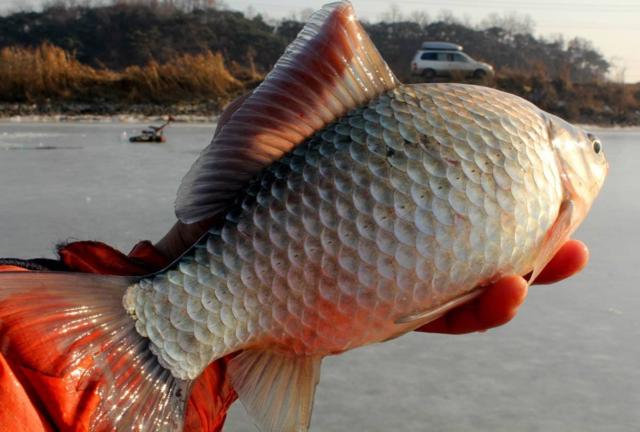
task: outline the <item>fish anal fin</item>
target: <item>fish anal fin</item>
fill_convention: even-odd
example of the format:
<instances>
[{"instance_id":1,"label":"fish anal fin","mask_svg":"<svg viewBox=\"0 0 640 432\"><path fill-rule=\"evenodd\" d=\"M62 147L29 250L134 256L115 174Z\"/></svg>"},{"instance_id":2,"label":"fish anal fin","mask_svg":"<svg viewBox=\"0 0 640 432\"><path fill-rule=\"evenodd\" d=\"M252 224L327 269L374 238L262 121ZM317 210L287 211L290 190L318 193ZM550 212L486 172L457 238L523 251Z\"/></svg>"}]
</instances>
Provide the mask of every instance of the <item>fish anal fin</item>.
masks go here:
<instances>
[{"instance_id":1,"label":"fish anal fin","mask_svg":"<svg viewBox=\"0 0 640 432\"><path fill-rule=\"evenodd\" d=\"M307 432L310 423L316 386L319 380L322 356L297 356L262 350L245 350L231 360L228 371L233 386L249 415L253 418L261 432Z\"/></svg>"},{"instance_id":2,"label":"fish anal fin","mask_svg":"<svg viewBox=\"0 0 640 432\"><path fill-rule=\"evenodd\" d=\"M531 285L563 244L570 236L574 228L574 219L575 205L572 200L568 199L562 202L559 208L558 215L553 224L546 234L533 264L531 275L528 279L528 284Z\"/></svg>"}]
</instances>

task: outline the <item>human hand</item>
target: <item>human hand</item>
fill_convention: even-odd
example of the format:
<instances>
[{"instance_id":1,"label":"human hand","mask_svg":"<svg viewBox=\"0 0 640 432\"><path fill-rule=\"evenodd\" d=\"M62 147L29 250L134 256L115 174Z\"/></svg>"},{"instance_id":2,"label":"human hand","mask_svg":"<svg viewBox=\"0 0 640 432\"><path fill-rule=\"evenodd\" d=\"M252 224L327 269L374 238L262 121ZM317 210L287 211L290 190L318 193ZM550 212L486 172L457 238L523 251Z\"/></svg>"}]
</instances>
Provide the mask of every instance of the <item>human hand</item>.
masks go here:
<instances>
[{"instance_id":1,"label":"human hand","mask_svg":"<svg viewBox=\"0 0 640 432\"><path fill-rule=\"evenodd\" d=\"M454 334L462 334L483 331L500 326L510 321L516 314L526 297L528 288L526 278L519 276L514 275L504 277L485 288L481 295L473 300L450 311L441 317L416 330L425 332ZM534 284L550 284L567 278L579 272L586 266L590 254L585 244L577 240L569 240L560 249L536 279Z\"/></svg>"}]
</instances>

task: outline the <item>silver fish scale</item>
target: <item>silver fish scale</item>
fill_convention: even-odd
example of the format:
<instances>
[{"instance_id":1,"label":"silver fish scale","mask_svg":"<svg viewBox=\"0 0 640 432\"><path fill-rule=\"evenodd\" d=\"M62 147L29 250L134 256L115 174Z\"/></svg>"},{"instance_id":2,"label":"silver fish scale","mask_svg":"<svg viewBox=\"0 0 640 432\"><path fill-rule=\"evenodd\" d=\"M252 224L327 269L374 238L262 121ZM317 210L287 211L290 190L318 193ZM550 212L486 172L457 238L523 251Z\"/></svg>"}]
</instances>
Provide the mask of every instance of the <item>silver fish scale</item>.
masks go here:
<instances>
[{"instance_id":1,"label":"silver fish scale","mask_svg":"<svg viewBox=\"0 0 640 432\"><path fill-rule=\"evenodd\" d=\"M451 84L403 85L333 123L269 168L248 188L237 210L231 212L221 230L213 232L171 271L131 287L124 302L135 318L138 331L152 340L152 349L177 378L194 378L214 359L243 348L255 347L301 354L330 354L388 338L411 328L396 325L398 318L434 308L502 274L529 272L538 246L555 219L561 197L560 179L540 111L524 100L488 88Z\"/></svg>"}]
</instances>

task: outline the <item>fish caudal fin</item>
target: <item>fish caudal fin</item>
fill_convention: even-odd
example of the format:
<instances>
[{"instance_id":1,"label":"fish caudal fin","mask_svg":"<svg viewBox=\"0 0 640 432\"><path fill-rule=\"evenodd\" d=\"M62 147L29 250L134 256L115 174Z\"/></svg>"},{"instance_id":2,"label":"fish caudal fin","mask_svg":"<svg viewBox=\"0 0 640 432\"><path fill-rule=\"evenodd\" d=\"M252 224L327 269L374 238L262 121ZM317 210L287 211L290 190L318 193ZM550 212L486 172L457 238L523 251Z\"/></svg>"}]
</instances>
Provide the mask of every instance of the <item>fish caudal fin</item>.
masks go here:
<instances>
[{"instance_id":1,"label":"fish caudal fin","mask_svg":"<svg viewBox=\"0 0 640 432\"><path fill-rule=\"evenodd\" d=\"M293 356L267 351L245 350L231 360L228 371L233 386L247 411L257 424L261 432L307 432L310 423L316 386L319 380L322 356Z\"/></svg>"},{"instance_id":2,"label":"fish caudal fin","mask_svg":"<svg viewBox=\"0 0 640 432\"><path fill-rule=\"evenodd\" d=\"M232 203L235 196L253 176L303 142L312 135L351 110L366 104L399 84L397 80L356 18L351 4L347 0L326 5L313 15L264 80L242 104L196 161L182 181L176 200L176 214L183 223L193 223L221 213Z\"/></svg>"},{"instance_id":3,"label":"fish caudal fin","mask_svg":"<svg viewBox=\"0 0 640 432\"><path fill-rule=\"evenodd\" d=\"M155 356L149 349L149 341L137 333L134 320L126 313L122 301L126 289L137 280L128 277L62 273L20 273L0 273L0 340L3 354L9 358L18 358L22 362L47 374L60 377L78 375L77 389L95 386L99 401L91 421L91 430L146 431L166 431L181 430L190 382L176 379L159 364Z\"/></svg>"}]
</instances>

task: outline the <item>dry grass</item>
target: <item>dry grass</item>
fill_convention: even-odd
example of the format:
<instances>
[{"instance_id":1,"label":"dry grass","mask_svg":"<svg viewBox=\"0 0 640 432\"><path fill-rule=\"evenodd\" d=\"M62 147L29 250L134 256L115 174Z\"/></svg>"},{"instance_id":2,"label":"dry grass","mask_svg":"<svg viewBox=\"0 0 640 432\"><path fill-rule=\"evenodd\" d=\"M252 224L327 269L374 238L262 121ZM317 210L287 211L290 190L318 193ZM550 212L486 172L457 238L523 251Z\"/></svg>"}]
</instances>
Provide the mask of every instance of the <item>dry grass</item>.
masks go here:
<instances>
[{"instance_id":1,"label":"dry grass","mask_svg":"<svg viewBox=\"0 0 640 432\"><path fill-rule=\"evenodd\" d=\"M12 101L33 101L52 98L68 99L95 83L112 80L114 74L107 71L99 71L80 63L69 53L55 46L46 43L34 49L27 49L15 47L10 47L0 50L0 99Z\"/></svg>"},{"instance_id":2,"label":"dry grass","mask_svg":"<svg viewBox=\"0 0 640 432\"><path fill-rule=\"evenodd\" d=\"M46 43L34 49L11 47L0 50L0 102L13 102L34 104L72 102L86 103L96 108L111 103L127 107L133 104L145 104L162 106L181 103L196 104L204 103L211 109L219 109L230 99L242 91L252 87L262 79L253 62L253 53L248 53L244 66L234 62L227 66L221 53L184 54L164 64L152 62L144 66L132 66L120 71L93 68L77 61L74 55L50 44ZM640 85L626 85L612 82L572 83L567 74L552 79L541 62L526 72L501 69L495 78L487 79L483 83L525 97L544 109L572 121L606 124L640 124Z\"/></svg>"},{"instance_id":3,"label":"dry grass","mask_svg":"<svg viewBox=\"0 0 640 432\"><path fill-rule=\"evenodd\" d=\"M200 101L224 99L244 86L233 76L225 66L222 54L209 52L182 55L165 64L151 62L144 67L133 66L121 71L98 69L82 64L71 54L58 47L46 43L34 49L14 47L0 49L0 100L12 102L41 102L46 100L65 101L123 101L139 103L157 102L164 103L187 101Z\"/></svg>"},{"instance_id":4,"label":"dry grass","mask_svg":"<svg viewBox=\"0 0 640 432\"><path fill-rule=\"evenodd\" d=\"M122 72L122 80L131 91L127 98L138 101L145 100L160 102L210 99L225 96L242 87L241 82L234 78L224 65L224 59L220 53L204 52L206 53L193 55L189 54L181 56L165 64L160 64L152 62L143 67L133 66L126 69Z\"/></svg>"},{"instance_id":5,"label":"dry grass","mask_svg":"<svg viewBox=\"0 0 640 432\"><path fill-rule=\"evenodd\" d=\"M640 120L640 84L622 84L608 81L585 83L575 83L565 77L550 79L544 72L534 69L528 73L501 70L493 84L500 89L512 93L517 94L531 101L543 109L558 115L572 122L608 124L637 124Z\"/></svg>"}]
</instances>

